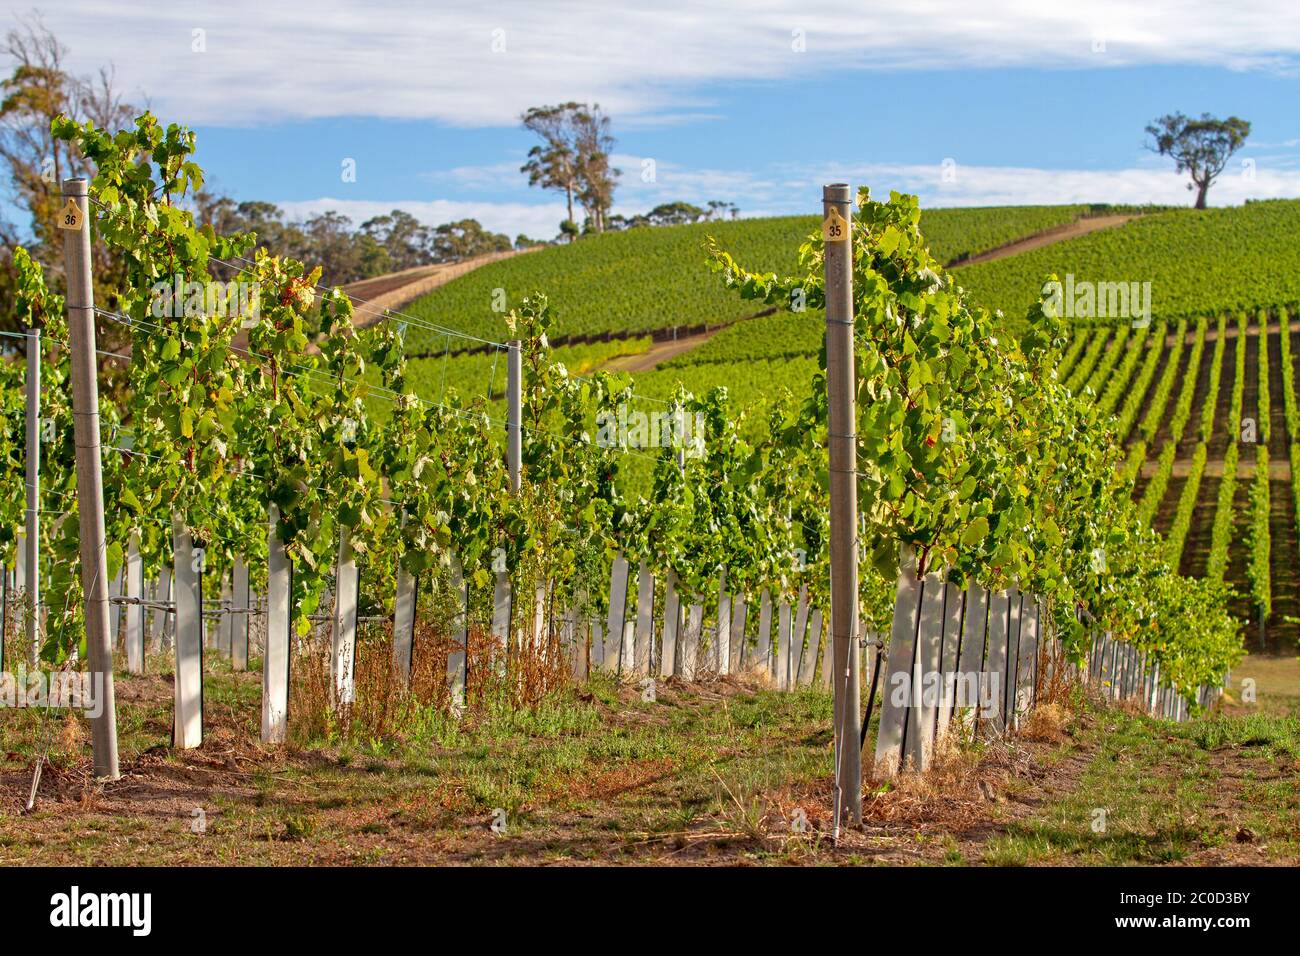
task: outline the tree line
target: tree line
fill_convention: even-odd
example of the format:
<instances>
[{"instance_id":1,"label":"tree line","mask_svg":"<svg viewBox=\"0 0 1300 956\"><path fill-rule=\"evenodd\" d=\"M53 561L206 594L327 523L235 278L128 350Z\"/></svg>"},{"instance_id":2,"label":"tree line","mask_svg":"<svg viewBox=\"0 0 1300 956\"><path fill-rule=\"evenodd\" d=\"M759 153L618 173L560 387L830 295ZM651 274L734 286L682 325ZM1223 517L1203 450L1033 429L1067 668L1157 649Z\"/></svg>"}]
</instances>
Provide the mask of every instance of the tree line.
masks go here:
<instances>
[{"instance_id":1,"label":"tree line","mask_svg":"<svg viewBox=\"0 0 1300 956\"><path fill-rule=\"evenodd\" d=\"M338 285L425 265L455 262L485 254L522 248L536 243L522 234L514 243L507 235L486 230L476 219L469 218L430 227L400 208L368 219L355 228L350 217L329 209L301 221L290 221L276 204L263 201L239 201L202 191L195 197L199 222L211 224L220 235L254 231L260 244L280 255L321 264L323 284Z\"/></svg>"}]
</instances>

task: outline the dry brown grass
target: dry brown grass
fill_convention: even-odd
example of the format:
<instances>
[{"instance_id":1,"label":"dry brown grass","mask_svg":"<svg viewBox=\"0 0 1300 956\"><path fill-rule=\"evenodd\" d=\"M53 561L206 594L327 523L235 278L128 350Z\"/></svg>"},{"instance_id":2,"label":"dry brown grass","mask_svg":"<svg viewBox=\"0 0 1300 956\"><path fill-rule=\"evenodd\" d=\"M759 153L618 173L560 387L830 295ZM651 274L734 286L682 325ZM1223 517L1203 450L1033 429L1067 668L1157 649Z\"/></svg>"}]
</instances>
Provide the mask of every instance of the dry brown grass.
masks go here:
<instances>
[{"instance_id":1,"label":"dry brown grass","mask_svg":"<svg viewBox=\"0 0 1300 956\"><path fill-rule=\"evenodd\" d=\"M995 739L976 749L956 749L940 754L924 774L906 772L891 782L868 780L864 796L864 821L868 834L892 836L945 834L953 838L988 830L991 814L1018 814L1024 810L1017 801L1019 792L1039 785L1049 772L1035 757L1032 747L1021 746L1014 740Z\"/></svg>"},{"instance_id":2,"label":"dry brown grass","mask_svg":"<svg viewBox=\"0 0 1300 956\"><path fill-rule=\"evenodd\" d=\"M1024 718L1017 734L1023 739L1048 743L1055 743L1066 739L1065 729L1075 717L1075 713L1062 701L1041 702Z\"/></svg>"},{"instance_id":3,"label":"dry brown grass","mask_svg":"<svg viewBox=\"0 0 1300 956\"><path fill-rule=\"evenodd\" d=\"M1080 683L1077 669L1060 653L1053 654L1047 643L1042 641L1039 649L1038 672L1040 680L1035 699L1036 707L1048 704L1061 704L1068 709L1072 707L1072 701L1077 700L1077 689Z\"/></svg>"},{"instance_id":4,"label":"dry brown grass","mask_svg":"<svg viewBox=\"0 0 1300 956\"><path fill-rule=\"evenodd\" d=\"M372 740L403 736L413 722L431 711L449 713L453 703L448 685L446 661L456 648L451 627L429 615L417 616L409 681L404 681L392 655L392 621L373 622L359 626L354 671L354 699L350 704L335 706L330 671L330 626L319 626L295 643L291 677L289 718L291 739L298 744L342 735ZM570 654L564 645L553 607L548 607L540 634L534 634L531 612L526 627L520 626L521 610L517 606L512 639L503 645L487 631L471 625L467 637L464 713L470 716L490 703L504 702L516 707L532 707L572 681Z\"/></svg>"},{"instance_id":5,"label":"dry brown grass","mask_svg":"<svg viewBox=\"0 0 1300 956\"><path fill-rule=\"evenodd\" d=\"M750 687L756 689L772 690L776 688L776 683L770 671L755 664L750 664L741 673L735 676L741 679ZM819 686L818 682L813 682Z\"/></svg>"},{"instance_id":6,"label":"dry brown grass","mask_svg":"<svg viewBox=\"0 0 1300 956\"><path fill-rule=\"evenodd\" d=\"M869 769L865 785L864 816L869 825L904 826L927 830L942 829L957 833L987 823L990 804L1006 803L1007 794L1046 774L1045 768L1033 759L1027 744L1058 744L1068 739L1070 727L1080 720L1082 699L1076 675L1063 659L1049 660L1044 650L1039 673L1046 676L1040 684L1035 707L1022 718L1018 729L1006 737L988 732L988 722L982 722L979 746L967 745L968 733L961 722L954 722L952 731L923 774L907 769L891 781L871 777Z\"/></svg>"},{"instance_id":7,"label":"dry brown grass","mask_svg":"<svg viewBox=\"0 0 1300 956\"><path fill-rule=\"evenodd\" d=\"M929 768L923 774L905 770L887 786L883 780L869 779L866 788L867 798L864 802L864 818L876 823L881 822L915 825L942 821L949 824L967 822L985 807L986 801L981 782L987 787L990 774L976 754L970 751L951 749L937 755Z\"/></svg>"},{"instance_id":8,"label":"dry brown grass","mask_svg":"<svg viewBox=\"0 0 1300 956\"><path fill-rule=\"evenodd\" d=\"M84 716L73 710L61 723L57 745L60 751L67 753L75 753L79 752L88 735Z\"/></svg>"},{"instance_id":9,"label":"dry brown grass","mask_svg":"<svg viewBox=\"0 0 1300 956\"><path fill-rule=\"evenodd\" d=\"M1022 719L1016 735L1021 739L1045 743L1058 743L1065 739L1067 728L1078 719L1083 696L1079 692L1081 684L1077 670L1059 653L1053 654L1045 642L1039 647L1038 674L1042 676L1035 697L1034 706Z\"/></svg>"}]
</instances>

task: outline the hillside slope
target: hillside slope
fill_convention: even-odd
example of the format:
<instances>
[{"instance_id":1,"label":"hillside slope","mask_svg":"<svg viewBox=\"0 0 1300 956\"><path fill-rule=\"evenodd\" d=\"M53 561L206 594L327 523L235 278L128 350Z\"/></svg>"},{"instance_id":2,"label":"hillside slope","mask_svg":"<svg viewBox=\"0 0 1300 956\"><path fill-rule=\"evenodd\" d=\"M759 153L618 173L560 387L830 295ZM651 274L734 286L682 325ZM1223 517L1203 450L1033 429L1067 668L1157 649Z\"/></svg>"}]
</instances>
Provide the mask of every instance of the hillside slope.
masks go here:
<instances>
[{"instance_id":1,"label":"hillside slope","mask_svg":"<svg viewBox=\"0 0 1300 956\"><path fill-rule=\"evenodd\" d=\"M1204 210L1174 210L1145 216L1118 229L1102 231L994 262L972 265L960 271L960 281L986 307L1002 310L1012 320L1020 318L1039 295L1046 275L1073 275L1076 282L1151 282L1152 314L1158 318L1194 318L1300 301L1300 245L1295 238L1300 232L1300 200L1272 200L1233 207Z\"/></svg>"},{"instance_id":2,"label":"hillside slope","mask_svg":"<svg viewBox=\"0 0 1300 956\"><path fill-rule=\"evenodd\" d=\"M405 311L419 319L497 341L507 338L503 313L492 309L503 300L507 309L531 292L545 291L559 314L557 338L678 328L681 332L729 323L757 310L724 291L705 267L702 244L711 235L749 267L788 274L796 271L798 247L817 228L816 216L793 216L646 228L602 235L486 266L449 283L410 304ZM1089 210L1083 206L934 209L923 213L922 226L934 255L947 263L1070 222ZM410 342L414 351L436 345L433 335L413 327Z\"/></svg>"}]
</instances>

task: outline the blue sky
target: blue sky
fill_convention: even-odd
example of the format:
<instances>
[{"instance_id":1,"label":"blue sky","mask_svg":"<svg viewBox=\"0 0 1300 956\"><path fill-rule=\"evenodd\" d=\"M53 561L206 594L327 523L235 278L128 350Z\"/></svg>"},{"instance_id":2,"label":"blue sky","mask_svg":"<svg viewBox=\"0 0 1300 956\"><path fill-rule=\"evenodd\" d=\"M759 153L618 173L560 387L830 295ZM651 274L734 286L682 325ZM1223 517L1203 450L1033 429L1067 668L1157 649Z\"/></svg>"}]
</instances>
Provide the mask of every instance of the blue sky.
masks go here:
<instances>
[{"instance_id":1,"label":"blue sky","mask_svg":"<svg viewBox=\"0 0 1300 956\"><path fill-rule=\"evenodd\" d=\"M631 214L670 200L735 202L746 215L816 210L822 181L834 178L918 193L929 205L1067 202L1191 202L1171 163L1142 149L1144 124L1164 112L1235 114L1253 122L1252 136L1210 195L1215 204L1300 192L1300 4L1244 1L1221 7L1154 0L1137 10L1110 3L1036 4L991 0L974 13L967 4L925 0L904 4L741 4L483 3L474 8L397 0L361 4L138 2L126 11L86 0L65 0L41 11L83 73L111 60L128 95L198 129L201 161L215 185L239 199L271 199L298 216L333 207L359 221L397 205L432 223L473 215L494 230L550 237L563 213L560 198L528 187L518 168L532 141L514 120L529 105L572 99L600 102L613 119L617 164L625 171L615 210ZM356 182L342 181L345 159L356 160ZM654 182L641 179L645 160L654 161Z\"/></svg>"}]
</instances>

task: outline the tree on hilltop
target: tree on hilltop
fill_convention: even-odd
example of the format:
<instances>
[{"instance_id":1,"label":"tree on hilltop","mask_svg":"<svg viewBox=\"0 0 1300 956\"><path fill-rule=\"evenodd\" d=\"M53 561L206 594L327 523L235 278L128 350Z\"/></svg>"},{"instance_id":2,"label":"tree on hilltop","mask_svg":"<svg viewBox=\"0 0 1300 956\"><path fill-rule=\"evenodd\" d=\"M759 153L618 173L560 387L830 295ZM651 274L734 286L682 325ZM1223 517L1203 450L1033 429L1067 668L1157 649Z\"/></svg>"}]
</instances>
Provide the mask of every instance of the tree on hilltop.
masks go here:
<instances>
[{"instance_id":1,"label":"tree on hilltop","mask_svg":"<svg viewBox=\"0 0 1300 956\"><path fill-rule=\"evenodd\" d=\"M564 192L566 200L568 226L561 229L571 240L579 231L574 215L575 198L583 207L594 232L604 231L619 171L610 166L610 157L615 141L609 131L610 121L601 111L599 106L570 102L558 105L529 108L521 117L522 126L542 138L542 143L531 148L526 162L520 170L529 176L529 185Z\"/></svg>"},{"instance_id":2,"label":"tree on hilltop","mask_svg":"<svg viewBox=\"0 0 1300 956\"><path fill-rule=\"evenodd\" d=\"M1158 118L1145 128L1150 139L1146 148L1161 155L1174 158L1178 173L1190 173L1192 181L1187 189L1197 189L1196 209L1205 209L1208 189L1225 167L1230 156L1240 148L1251 131L1250 123L1233 116L1224 121L1204 113L1200 119L1192 119L1178 112Z\"/></svg>"}]
</instances>

